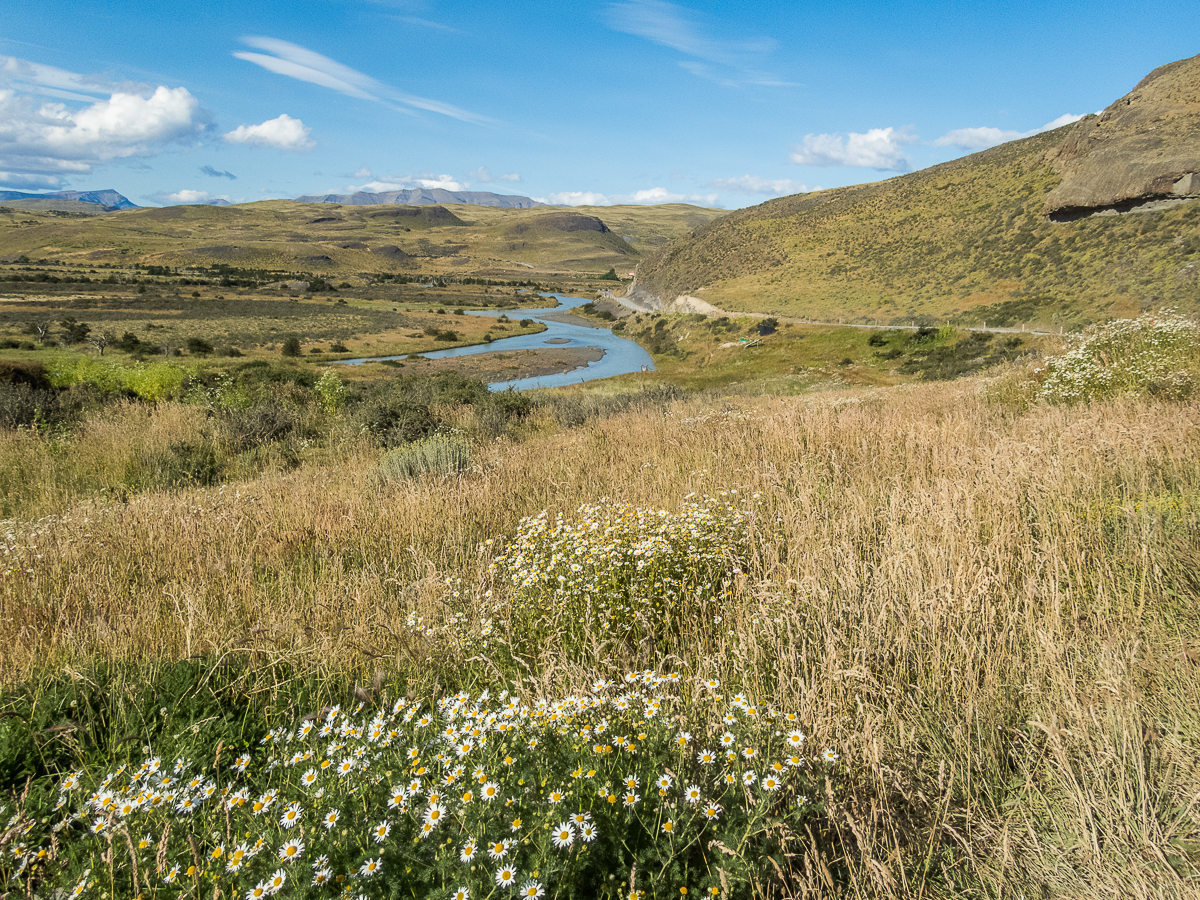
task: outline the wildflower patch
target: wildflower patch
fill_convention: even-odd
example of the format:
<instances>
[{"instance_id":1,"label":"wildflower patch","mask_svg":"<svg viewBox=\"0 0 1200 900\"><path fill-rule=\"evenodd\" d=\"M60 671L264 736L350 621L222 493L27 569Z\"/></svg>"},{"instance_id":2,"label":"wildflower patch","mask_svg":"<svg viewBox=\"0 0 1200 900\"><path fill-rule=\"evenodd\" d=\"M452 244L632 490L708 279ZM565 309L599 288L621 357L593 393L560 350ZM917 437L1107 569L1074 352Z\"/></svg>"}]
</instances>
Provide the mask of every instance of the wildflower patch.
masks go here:
<instances>
[{"instance_id":1,"label":"wildflower patch","mask_svg":"<svg viewBox=\"0 0 1200 900\"><path fill-rule=\"evenodd\" d=\"M104 774L75 771L61 780L53 814L21 813L8 820L6 833L20 837L0 862L6 882L46 896L56 886L75 897L108 895L162 897L222 895L257 900L283 892L295 896L483 898L581 895L678 897L689 892L749 895L752 884L787 866L783 848L820 810L839 755L829 749L810 758L796 717L715 692L688 710L677 700L679 675L629 672L623 685L598 680L590 693L555 700L459 693L429 706L400 699L388 710L333 711L271 731L260 746L208 761L148 759Z\"/></svg>"},{"instance_id":2,"label":"wildflower patch","mask_svg":"<svg viewBox=\"0 0 1200 900\"><path fill-rule=\"evenodd\" d=\"M1068 353L1047 359L1044 368L1037 370L1043 381L1038 396L1051 402L1066 403L1120 396L1152 394L1171 399L1184 399L1193 395L1200 380L1200 327L1192 320L1171 312L1145 314L1135 319L1117 320L1091 330Z\"/></svg>"},{"instance_id":3,"label":"wildflower patch","mask_svg":"<svg viewBox=\"0 0 1200 900\"><path fill-rule=\"evenodd\" d=\"M732 580L741 573L740 557L746 552L747 513L732 506L724 499L706 498L699 502L687 502L676 512L605 501L580 507L575 518L550 520L547 512L523 519L515 536L491 564L511 583L513 615L541 627L561 629L570 643L578 644L593 639L659 639L677 631L682 621L712 621L714 610L728 598Z\"/></svg>"}]
</instances>

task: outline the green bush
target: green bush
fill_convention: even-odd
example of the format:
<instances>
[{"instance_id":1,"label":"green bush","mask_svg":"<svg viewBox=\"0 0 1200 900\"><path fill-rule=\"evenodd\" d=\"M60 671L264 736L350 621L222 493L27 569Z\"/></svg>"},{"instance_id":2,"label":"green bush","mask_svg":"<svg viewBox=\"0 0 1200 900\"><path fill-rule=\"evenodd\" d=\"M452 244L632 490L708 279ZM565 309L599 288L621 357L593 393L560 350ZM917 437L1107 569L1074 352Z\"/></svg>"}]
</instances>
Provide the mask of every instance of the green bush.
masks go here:
<instances>
[{"instance_id":1,"label":"green bush","mask_svg":"<svg viewBox=\"0 0 1200 900\"><path fill-rule=\"evenodd\" d=\"M384 481L392 481L413 478L428 474L437 475L450 475L459 473L471 467L472 453L470 443L461 437L452 435L434 435L425 439L391 450L380 460L379 473Z\"/></svg>"},{"instance_id":2,"label":"green bush","mask_svg":"<svg viewBox=\"0 0 1200 900\"><path fill-rule=\"evenodd\" d=\"M301 344L298 337L291 336L286 338L282 346L281 352L284 357L296 357L300 356L302 351Z\"/></svg>"}]
</instances>

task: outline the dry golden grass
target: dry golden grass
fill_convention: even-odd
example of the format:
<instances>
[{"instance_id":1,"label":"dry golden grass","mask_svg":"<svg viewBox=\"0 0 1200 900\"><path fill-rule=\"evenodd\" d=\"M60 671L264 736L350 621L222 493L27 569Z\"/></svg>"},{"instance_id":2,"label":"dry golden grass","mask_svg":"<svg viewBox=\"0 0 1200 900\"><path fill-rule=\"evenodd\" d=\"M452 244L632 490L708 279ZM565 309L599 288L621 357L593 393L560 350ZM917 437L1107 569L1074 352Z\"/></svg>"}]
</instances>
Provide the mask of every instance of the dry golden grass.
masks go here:
<instances>
[{"instance_id":1,"label":"dry golden grass","mask_svg":"<svg viewBox=\"0 0 1200 900\"><path fill-rule=\"evenodd\" d=\"M1180 897L1200 885L1200 613L1200 408L1132 401L1014 412L987 399L980 381L804 396L648 407L559 433L547 425L523 443L481 446L476 469L462 477L386 484L373 476L377 453L348 438L334 444L330 463L220 488L75 506L62 516L6 526L11 571L0 580L0 681L12 683L99 659L174 659L215 652L249 666L282 658L313 671L350 676L382 666L445 685L485 675L487 663L462 659L449 645L420 644L401 627L409 609L434 620L445 608L443 578L484 579L482 541L513 533L521 516L548 509L565 513L600 497L674 509L688 493L760 492L747 552L752 562L715 654L700 657L684 633L670 662L799 713L814 745L838 747L850 778L829 806L834 852L797 837L792 876L798 894L829 895L826 869L848 873L851 896L926 896L960 887L972 896ZM526 636L531 683L570 687L603 667L658 664L643 646L601 648L608 656L565 658L553 635ZM127 417L116 431L188 428L187 412L162 410L158 424ZM123 439L99 429L80 437L115 454ZM0 454L19 452L20 437L5 436Z\"/></svg>"}]
</instances>

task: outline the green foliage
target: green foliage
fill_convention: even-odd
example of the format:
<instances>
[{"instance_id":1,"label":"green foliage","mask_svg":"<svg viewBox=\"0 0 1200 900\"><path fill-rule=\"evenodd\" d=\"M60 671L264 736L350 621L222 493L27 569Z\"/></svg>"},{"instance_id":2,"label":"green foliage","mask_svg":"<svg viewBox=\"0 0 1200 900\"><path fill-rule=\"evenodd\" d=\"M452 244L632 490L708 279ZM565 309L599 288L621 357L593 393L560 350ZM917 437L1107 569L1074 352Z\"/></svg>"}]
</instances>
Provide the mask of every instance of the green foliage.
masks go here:
<instances>
[{"instance_id":1,"label":"green foliage","mask_svg":"<svg viewBox=\"0 0 1200 900\"><path fill-rule=\"evenodd\" d=\"M379 474L384 481L402 480L428 475L451 475L460 473L471 467L472 459L471 444L461 436L436 434L424 439L394 449L386 453L380 461Z\"/></svg>"},{"instance_id":2,"label":"green foliage","mask_svg":"<svg viewBox=\"0 0 1200 900\"><path fill-rule=\"evenodd\" d=\"M297 357L301 355L302 351L301 344L299 338L295 336L289 336L284 341L282 347L281 352L284 357Z\"/></svg>"},{"instance_id":3,"label":"green foliage","mask_svg":"<svg viewBox=\"0 0 1200 900\"><path fill-rule=\"evenodd\" d=\"M79 358L57 360L47 374L53 387L65 387L77 384L87 384L106 394L132 394L144 400L153 402L181 396L187 386L197 373L195 367L166 363L139 363L124 365L110 360Z\"/></svg>"},{"instance_id":4,"label":"green foliage","mask_svg":"<svg viewBox=\"0 0 1200 900\"><path fill-rule=\"evenodd\" d=\"M610 268L607 272L600 276L599 275L600 280L616 281L620 280L616 272L615 268Z\"/></svg>"},{"instance_id":5,"label":"green foliage","mask_svg":"<svg viewBox=\"0 0 1200 900\"><path fill-rule=\"evenodd\" d=\"M78 322L72 315L59 322L60 326L63 330L64 340L69 344L79 343L85 340L92 329L85 323Z\"/></svg>"},{"instance_id":6,"label":"green foliage","mask_svg":"<svg viewBox=\"0 0 1200 900\"><path fill-rule=\"evenodd\" d=\"M348 393L346 386L332 369L326 369L318 379L314 388L326 410L339 410L345 403Z\"/></svg>"},{"instance_id":7,"label":"green foliage","mask_svg":"<svg viewBox=\"0 0 1200 900\"><path fill-rule=\"evenodd\" d=\"M1115 321L1091 329L1080 338L1072 349L1063 355L1047 358L1044 367L1036 371L1041 377L1040 397L1053 403L1067 403L1121 396L1153 395L1173 399L1184 399L1194 395L1200 382L1200 327L1194 321L1171 311Z\"/></svg>"}]
</instances>

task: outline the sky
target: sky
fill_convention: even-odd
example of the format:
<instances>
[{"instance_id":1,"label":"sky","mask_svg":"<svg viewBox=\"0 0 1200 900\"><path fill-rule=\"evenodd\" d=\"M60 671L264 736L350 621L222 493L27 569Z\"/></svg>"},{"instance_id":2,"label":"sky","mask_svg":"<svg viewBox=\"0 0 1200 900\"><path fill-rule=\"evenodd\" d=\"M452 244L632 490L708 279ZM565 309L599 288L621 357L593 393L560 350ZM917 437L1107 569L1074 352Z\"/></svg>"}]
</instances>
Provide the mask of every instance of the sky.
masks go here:
<instances>
[{"instance_id":1,"label":"sky","mask_svg":"<svg viewBox=\"0 0 1200 900\"><path fill-rule=\"evenodd\" d=\"M560 205L684 202L733 210L785 195L894 177L1095 113L1126 93L1154 67L1200 53L1200 2L1156 2L833 2L609 0L529 0L518 4L455 0L257 0L241 4L24 0L0 7L0 189L30 191L115 189L139 205L278 199L303 195L431 187L521 195Z\"/></svg>"}]
</instances>

